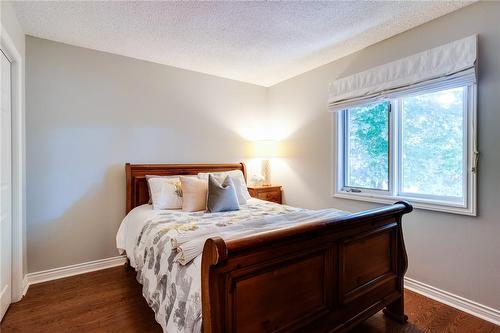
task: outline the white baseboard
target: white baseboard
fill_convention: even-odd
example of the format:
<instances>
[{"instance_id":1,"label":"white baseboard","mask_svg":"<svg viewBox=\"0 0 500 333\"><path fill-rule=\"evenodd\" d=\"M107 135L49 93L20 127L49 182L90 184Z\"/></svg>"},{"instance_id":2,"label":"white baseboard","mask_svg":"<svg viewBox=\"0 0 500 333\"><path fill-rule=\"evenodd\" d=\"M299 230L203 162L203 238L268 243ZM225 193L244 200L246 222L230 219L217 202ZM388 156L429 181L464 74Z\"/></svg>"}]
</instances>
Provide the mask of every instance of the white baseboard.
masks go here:
<instances>
[{"instance_id":1,"label":"white baseboard","mask_svg":"<svg viewBox=\"0 0 500 333\"><path fill-rule=\"evenodd\" d=\"M28 278L28 274L26 274L23 279L23 287L22 296L23 298L26 294L29 286Z\"/></svg>"},{"instance_id":2,"label":"white baseboard","mask_svg":"<svg viewBox=\"0 0 500 333\"><path fill-rule=\"evenodd\" d=\"M39 283L62 278L81 274L113 267L125 264L126 256L123 255L114 257L103 259L72 265L48 270L37 272L27 274L27 282L26 291L28 286Z\"/></svg>"},{"instance_id":3,"label":"white baseboard","mask_svg":"<svg viewBox=\"0 0 500 333\"><path fill-rule=\"evenodd\" d=\"M405 277L405 288L455 308L500 326L500 310L494 309L451 293L410 278Z\"/></svg>"},{"instance_id":4,"label":"white baseboard","mask_svg":"<svg viewBox=\"0 0 500 333\"><path fill-rule=\"evenodd\" d=\"M9 289L9 285L5 285L3 289L0 292L0 322L7 310L10 302L10 296L7 292Z\"/></svg>"}]
</instances>

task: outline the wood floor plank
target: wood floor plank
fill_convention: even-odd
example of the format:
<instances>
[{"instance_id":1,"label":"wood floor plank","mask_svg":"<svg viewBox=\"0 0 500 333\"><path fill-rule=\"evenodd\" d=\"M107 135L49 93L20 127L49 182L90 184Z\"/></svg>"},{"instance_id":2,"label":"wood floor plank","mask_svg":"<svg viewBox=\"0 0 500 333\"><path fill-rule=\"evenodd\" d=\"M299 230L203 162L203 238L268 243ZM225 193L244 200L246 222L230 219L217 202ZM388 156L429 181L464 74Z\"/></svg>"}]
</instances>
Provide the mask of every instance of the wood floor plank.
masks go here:
<instances>
[{"instance_id":1,"label":"wood floor plank","mask_svg":"<svg viewBox=\"0 0 500 333\"><path fill-rule=\"evenodd\" d=\"M142 296L141 286L136 282L134 274L124 271L123 266L34 285L30 287L26 296L21 302L13 304L7 313L1 325L1 332L41 332L118 332L122 333L135 332L162 332L161 327L156 323L153 312L148 306Z\"/></svg>"},{"instance_id":2,"label":"wood floor plank","mask_svg":"<svg viewBox=\"0 0 500 333\"><path fill-rule=\"evenodd\" d=\"M161 326L155 322L153 313L142 296L141 286L136 282L134 273L124 271L123 267L113 268L43 283L31 286L27 294L23 300L11 306L0 326L0 333L23 333L92 332L130 333L141 332L161 332ZM350 333L466 333L500 333L500 327L410 291L406 291L405 296L406 311L409 317L409 323L405 325L398 324L379 313L353 329Z\"/></svg>"}]
</instances>

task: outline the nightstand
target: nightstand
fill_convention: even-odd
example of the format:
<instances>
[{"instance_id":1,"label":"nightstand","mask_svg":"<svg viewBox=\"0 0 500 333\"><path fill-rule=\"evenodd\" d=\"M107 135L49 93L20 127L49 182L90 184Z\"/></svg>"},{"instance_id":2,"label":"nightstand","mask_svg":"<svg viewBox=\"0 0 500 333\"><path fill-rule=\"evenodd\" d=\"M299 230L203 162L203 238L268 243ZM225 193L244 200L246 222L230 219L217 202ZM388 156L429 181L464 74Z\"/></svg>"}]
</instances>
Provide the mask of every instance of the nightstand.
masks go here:
<instances>
[{"instance_id":1,"label":"nightstand","mask_svg":"<svg viewBox=\"0 0 500 333\"><path fill-rule=\"evenodd\" d=\"M282 186L274 185L269 186L248 186L248 189L251 196L259 199L274 202L282 205Z\"/></svg>"}]
</instances>

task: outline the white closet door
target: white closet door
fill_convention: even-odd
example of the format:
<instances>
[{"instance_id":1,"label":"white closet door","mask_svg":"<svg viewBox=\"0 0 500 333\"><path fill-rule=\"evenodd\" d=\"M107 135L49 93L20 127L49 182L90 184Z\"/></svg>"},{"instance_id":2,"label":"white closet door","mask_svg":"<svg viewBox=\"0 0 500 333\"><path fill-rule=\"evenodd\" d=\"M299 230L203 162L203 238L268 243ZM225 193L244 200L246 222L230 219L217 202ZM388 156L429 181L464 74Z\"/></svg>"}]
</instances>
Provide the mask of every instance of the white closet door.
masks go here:
<instances>
[{"instance_id":1,"label":"white closet door","mask_svg":"<svg viewBox=\"0 0 500 333\"><path fill-rule=\"evenodd\" d=\"M12 234L12 191L11 168L12 157L11 154L11 63L4 54L0 51L0 74L1 78L0 89L0 184L0 319L2 319L7 309L11 302L11 266L12 254L11 250Z\"/></svg>"}]
</instances>

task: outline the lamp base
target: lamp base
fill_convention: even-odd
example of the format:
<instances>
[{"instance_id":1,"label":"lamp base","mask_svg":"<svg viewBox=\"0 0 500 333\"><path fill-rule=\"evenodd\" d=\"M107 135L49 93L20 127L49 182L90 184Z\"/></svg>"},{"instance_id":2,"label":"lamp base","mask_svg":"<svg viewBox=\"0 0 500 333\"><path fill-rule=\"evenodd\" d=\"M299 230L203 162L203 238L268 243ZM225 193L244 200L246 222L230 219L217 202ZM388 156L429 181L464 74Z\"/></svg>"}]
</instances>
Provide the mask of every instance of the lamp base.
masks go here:
<instances>
[{"instance_id":1,"label":"lamp base","mask_svg":"<svg viewBox=\"0 0 500 333\"><path fill-rule=\"evenodd\" d=\"M264 159L262 160L261 169L261 174L263 175L264 179L263 186L270 186L271 184L271 179L270 160L268 159Z\"/></svg>"}]
</instances>

